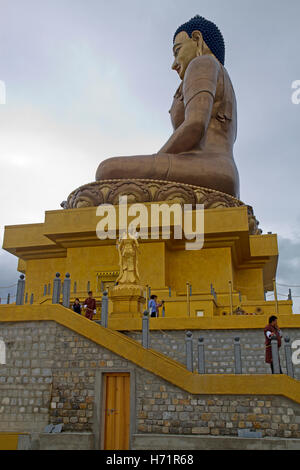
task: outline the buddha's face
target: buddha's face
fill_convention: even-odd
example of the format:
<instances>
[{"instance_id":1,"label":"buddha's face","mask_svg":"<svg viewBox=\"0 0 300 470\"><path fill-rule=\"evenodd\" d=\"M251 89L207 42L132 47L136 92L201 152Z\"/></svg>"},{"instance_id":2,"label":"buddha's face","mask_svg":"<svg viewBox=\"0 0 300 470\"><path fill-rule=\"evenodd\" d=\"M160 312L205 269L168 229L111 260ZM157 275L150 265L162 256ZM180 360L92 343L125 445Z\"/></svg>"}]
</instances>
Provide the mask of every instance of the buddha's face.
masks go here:
<instances>
[{"instance_id":1,"label":"buddha's face","mask_svg":"<svg viewBox=\"0 0 300 470\"><path fill-rule=\"evenodd\" d=\"M173 51L174 57L174 61L172 65L172 69L176 71L179 75L182 80L183 80L185 72L190 62L197 56L202 55L203 46L203 42L202 34L198 31L193 31L191 39L186 32L182 31L177 34L174 41Z\"/></svg>"}]
</instances>

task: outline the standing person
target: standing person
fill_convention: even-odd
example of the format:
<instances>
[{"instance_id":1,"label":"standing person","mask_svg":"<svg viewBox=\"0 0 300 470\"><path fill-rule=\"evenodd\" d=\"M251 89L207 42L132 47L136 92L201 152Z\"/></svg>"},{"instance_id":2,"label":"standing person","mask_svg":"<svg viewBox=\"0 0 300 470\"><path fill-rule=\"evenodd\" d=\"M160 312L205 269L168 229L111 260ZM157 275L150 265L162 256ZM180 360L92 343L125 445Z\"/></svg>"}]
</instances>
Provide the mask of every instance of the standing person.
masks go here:
<instances>
[{"instance_id":1,"label":"standing person","mask_svg":"<svg viewBox=\"0 0 300 470\"><path fill-rule=\"evenodd\" d=\"M157 296L155 295L151 295L150 299L148 303L148 308L150 315L150 317L156 317L156 302Z\"/></svg>"},{"instance_id":2,"label":"standing person","mask_svg":"<svg viewBox=\"0 0 300 470\"><path fill-rule=\"evenodd\" d=\"M153 294L153 296L152 294L148 303L148 307L150 314L151 317L158 317L159 315L159 309L162 305L162 303L159 303L157 300L157 296Z\"/></svg>"},{"instance_id":3,"label":"standing person","mask_svg":"<svg viewBox=\"0 0 300 470\"><path fill-rule=\"evenodd\" d=\"M278 351L281 346L281 343L282 333L277 323L277 317L273 315L269 318L269 322L267 326L264 328L265 342L266 349L265 362L270 364L271 368L272 374L274 374L274 369L273 364L271 344L271 338L275 336L277 337L278 345ZM280 368L280 372L282 375L282 371L280 363L280 358L278 353L279 364Z\"/></svg>"},{"instance_id":4,"label":"standing person","mask_svg":"<svg viewBox=\"0 0 300 470\"><path fill-rule=\"evenodd\" d=\"M88 297L84 302L84 307L86 310L85 317L91 320L92 320L94 314L96 314L96 301L93 297L92 291L89 291L88 293Z\"/></svg>"},{"instance_id":5,"label":"standing person","mask_svg":"<svg viewBox=\"0 0 300 470\"><path fill-rule=\"evenodd\" d=\"M78 298L76 298L74 303L73 304L72 308L74 312L75 312L81 315L82 305L81 306L80 302Z\"/></svg>"},{"instance_id":6,"label":"standing person","mask_svg":"<svg viewBox=\"0 0 300 470\"><path fill-rule=\"evenodd\" d=\"M156 305L156 317L159 317L159 309L163 304L163 302L158 302L157 299L157 295L155 299Z\"/></svg>"}]
</instances>

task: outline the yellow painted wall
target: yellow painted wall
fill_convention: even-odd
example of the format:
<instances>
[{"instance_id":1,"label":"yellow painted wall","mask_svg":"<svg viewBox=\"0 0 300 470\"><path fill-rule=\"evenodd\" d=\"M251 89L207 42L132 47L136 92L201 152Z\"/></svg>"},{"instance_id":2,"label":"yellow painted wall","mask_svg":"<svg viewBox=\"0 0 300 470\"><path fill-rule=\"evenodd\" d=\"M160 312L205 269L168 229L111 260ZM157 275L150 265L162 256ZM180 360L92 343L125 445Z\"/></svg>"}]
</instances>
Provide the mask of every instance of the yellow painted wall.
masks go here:
<instances>
[{"instance_id":1,"label":"yellow painted wall","mask_svg":"<svg viewBox=\"0 0 300 470\"><path fill-rule=\"evenodd\" d=\"M165 279L165 242L159 242L140 243L139 248L140 253L139 258L139 272L142 286L148 285L155 289L159 288L163 288L166 286Z\"/></svg>"},{"instance_id":2,"label":"yellow painted wall","mask_svg":"<svg viewBox=\"0 0 300 470\"><path fill-rule=\"evenodd\" d=\"M71 276L71 291L73 291L74 281L77 283L77 294L82 300L87 294L87 282L90 281L90 287L95 296L101 294L97 290L97 272L110 271L119 271L119 256L115 244L108 245L68 248L66 258L33 259L26 262L26 291L29 295L33 292L35 301L43 301L44 285L49 283L53 284L56 272L61 274L62 282L66 273L69 272ZM150 286L154 289L165 288L165 245L163 242L149 243L140 244L139 251L139 265L141 284Z\"/></svg>"},{"instance_id":3,"label":"yellow painted wall","mask_svg":"<svg viewBox=\"0 0 300 470\"><path fill-rule=\"evenodd\" d=\"M18 444L18 438L19 434L18 433L0 432L0 450L17 450Z\"/></svg>"},{"instance_id":4,"label":"yellow painted wall","mask_svg":"<svg viewBox=\"0 0 300 470\"><path fill-rule=\"evenodd\" d=\"M141 242L139 248L139 269L142 286L148 284L151 288L151 292L158 295L159 300L164 299L166 303L166 316L170 317L187 316L186 297L186 281L192 283L192 293L190 311L190 316L196 316L196 311L204 311L205 316L221 315L225 312L230 315L229 280L233 280L233 309L240 305L247 313L255 313L256 308L262 308L264 314L275 314L275 302L265 302L263 290L263 269L259 268L238 269L233 262L231 247L204 248L198 251L176 250L170 249L164 240L156 242ZM78 296L82 302L87 295L87 282L90 281L90 287L98 301L101 297L97 280L97 272L110 271L119 271L118 253L115 244L67 248L65 258L30 259L26 261L26 291L29 297L33 293L35 302L51 301L52 291L50 297L43 297L44 286L51 282L51 290L56 272L60 272L62 282L67 271L71 274L71 301ZM292 314L291 304L279 302L279 313ZM217 294L217 305L210 293L211 282ZM77 284L77 292L73 293L74 280ZM167 287L171 287L172 297L169 298ZM238 290L242 295L242 302L239 301Z\"/></svg>"},{"instance_id":5,"label":"yellow painted wall","mask_svg":"<svg viewBox=\"0 0 300 470\"><path fill-rule=\"evenodd\" d=\"M233 287L236 291L240 291L242 295L247 297L248 300L264 300L263 275L262 268L256 268L252 269L243 269L235 270L235 278L234 282Z\"/></svg>"},{"instance_id":6,"label":"yellow painted wall","mask_svg":"<svg viewBox=\"0 0 300 470\"><path fill-rule=\"evenodd\" d=\"M210 293L210 285L212 284L217 292L228 291L228 282L232 277L232 265L230 247L214 248L204 249L197 251L189 251L185 250L175 251L168 250L166 258L166 285L170 286L178 292L185 293L186 289L186 282L192 283L192 292Z\"/></svg>"},{"instance_id":7,"label":"yellow painted wall","mask_svg":"<svg viewBox=\"0 0 300 470\"><path fill-rule=\"evenodd\" d=\"M66 258L49 258L47 259L38 259L28 260L26 263L26 279L25 292L27 292L29 296L33 293L34 295L34 301L38 301L42 299L44 290L44 285L50 283L51 283L51 293L52 289L53 281L57 272L61 273L61 279L63 280L67 271L66 268Z\"/></svg>"},{"instance_id":8,"label":"yellow painted wall","mask_svg":"<svg viewBox=\"0 0 300 470\"><path fill-rule=\"evenodd\" d=\"M75 280L77 284L77 292L87 294L87 282L90 281L90 287L94 294L96 294L97 271L119 271L119 261L118 252L115 245L105 245L103 246L94 246L70 248L67 249L67 255L66 266L71 276L72 284L72 289Z\"/></svg>"}]
</instances>

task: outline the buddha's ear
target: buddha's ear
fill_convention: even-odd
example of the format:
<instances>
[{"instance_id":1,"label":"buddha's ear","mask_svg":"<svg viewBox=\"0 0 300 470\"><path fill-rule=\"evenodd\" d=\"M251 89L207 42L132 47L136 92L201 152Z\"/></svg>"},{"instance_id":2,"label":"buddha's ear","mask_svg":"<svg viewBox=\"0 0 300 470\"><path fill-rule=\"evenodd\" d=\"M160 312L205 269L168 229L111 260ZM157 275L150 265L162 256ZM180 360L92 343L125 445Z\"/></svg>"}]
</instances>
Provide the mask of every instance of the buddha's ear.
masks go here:
<instances>
[{"instance_id":1,"label":"buddha's ear","mask_svg":"<svg viewBox=\"0 0 300 470\"><path fill-rule=\"evenodd\" d=\"M201 32L197 30L196 30L194 31L193 31L191 36L192 40L196 42L197 46L197 50L196 55L198 56L202 56L204 52L204 42L203 37Z\"/></svg>"},{"instance_id":2,"label":"buddha's ear","mask_svg":"<svg viewBox=\"0 0 300 470\"><path fill-rule=\"evenodd\" d=\"M202 33L198 30L194 30L192 33L191 37L194 41L198 42L197 43L199 47L203 42L203 38Z\"/></svg>"}]
</instances>

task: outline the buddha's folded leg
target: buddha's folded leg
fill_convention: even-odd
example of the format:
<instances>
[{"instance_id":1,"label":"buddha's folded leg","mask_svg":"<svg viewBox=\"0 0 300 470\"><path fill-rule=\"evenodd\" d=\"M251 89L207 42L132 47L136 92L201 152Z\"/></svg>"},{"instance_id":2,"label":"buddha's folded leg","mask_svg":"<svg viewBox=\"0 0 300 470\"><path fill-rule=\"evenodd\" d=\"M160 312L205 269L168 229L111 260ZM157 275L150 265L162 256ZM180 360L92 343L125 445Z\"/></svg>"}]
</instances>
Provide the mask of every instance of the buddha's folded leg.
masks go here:
<instances>
[{"instance_id":1,"label":"buddha's folded leg","mask_svg":"<svg viewBox=\"0 0 300 470\"><path fill-rule=\"evenodd\" d=\"M231 155L224 155L212 153L192 152L172 155L164 153L151 155L124 157L114 157L103 161L99 166L96 173L96 181L114 179L152 179L169 181L200 186L220 191L239 198L239 178L235 163Z\"/></svg>"},{"instance_id":2,"label":"buddha's folded leg","mask_svg":"<svg viewBox=\"0 0 300 470\"><path fill-rule=\"evenodd\" d=\"M165 154L155 154L149 155L123 157L115 157L104 160L98 167L96 174L96 181L112 179L167 179L170 165L170 159L173 155Z\"/></svg>"},{"instance_id":3,"label":"buddha's folded leg","mask_svg":"<svg viewBox=\"0 0 300 470\"><path fill-rule=\"evenodd\" d=\"M172 155L170 159L170 165L168 173L168 180L204 187L219 191L233 196L239 198L239 175L233 157L227 154L197 152L193 153L189 153Z\"/></svg>"}]
</instances>

